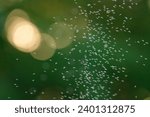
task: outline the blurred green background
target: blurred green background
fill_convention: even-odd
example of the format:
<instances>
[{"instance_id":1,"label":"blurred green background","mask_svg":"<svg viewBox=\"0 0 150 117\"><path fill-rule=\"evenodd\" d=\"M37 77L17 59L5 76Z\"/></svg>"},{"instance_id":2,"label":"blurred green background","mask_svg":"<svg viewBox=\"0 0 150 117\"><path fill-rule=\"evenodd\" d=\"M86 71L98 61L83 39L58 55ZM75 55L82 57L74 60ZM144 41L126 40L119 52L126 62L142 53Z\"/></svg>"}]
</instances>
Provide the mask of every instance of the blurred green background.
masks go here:
<instances>
[{"instance_id":1,"label":"blurred green background","mask_svg":"<svg viewBox=\"0 0 150 117\"><path fill-rule=\"evenodd\" d=\"M0 0L0 99L143 99L150 97L150 19L150 0L115 0L117 1L109 0ZM38 27L41 32L49 33L49 29L54 22L65 22L75 29L74 40L67 48L57 50L53 57L48 60L42 61L34 59L31 55L19 51L9 44L6 37L4 27L8 14L15 9L23 9L30 17L32 22ZM92 49L94 45L95 49Z\"/></svg>"}]
</instances>

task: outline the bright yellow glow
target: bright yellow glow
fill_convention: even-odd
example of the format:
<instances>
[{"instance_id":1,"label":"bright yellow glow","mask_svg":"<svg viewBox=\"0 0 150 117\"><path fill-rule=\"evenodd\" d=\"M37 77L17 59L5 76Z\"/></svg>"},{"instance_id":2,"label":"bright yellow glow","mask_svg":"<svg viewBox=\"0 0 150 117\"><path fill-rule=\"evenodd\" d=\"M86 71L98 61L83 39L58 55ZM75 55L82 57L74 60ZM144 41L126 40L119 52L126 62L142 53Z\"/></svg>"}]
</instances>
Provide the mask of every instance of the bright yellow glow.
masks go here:
<instances>
[{"instance_id":1,"label":"bright yellow glow","mask_svg":"<svg viewBox=\"0 0 150 117\"><path fill-rule=\"evenodd\" d=\"M32 57L38 60L44 60L42 61L47 60L53 56L55 52L56 48L56 44L54 40L50 35L46 34L42 34L42 40L41 44L38 49L37 49L33 52L31 54Z\"/></svg>"},{"instance_id":2,"label":"bright yellow glow","mask_svg":"<svg viewBox=\"0 0 150 117\"><path fill-rule=\"evenodd\" d=\"M30 22L30 21L25 18L21 17L21 12L16 12L19 13L17 17L17 13L16 15L14 10L8 17L5 25L6 35L7 33L7 38L11 45L15 47L17 49L23 52L27 52L28 53L32 52L37 49L40 45L41 41L41 35L39 31L35 25ZM22 16L25 16L23 13Z\"/></svg>"},{"instance_id":3,"label":"bright yellow glow","mask_svg":"<svg viewBox=\"0 0 150 117\"><path fill-rule=\"evenodd\" d=\"M72 43L74 34L74 30L73 30L66 24L62 22L57 23L53 24L50 28L50 32L49 33L54 37L56 44L57 49L61 49L66 47L70 45Z\"/></svg>"},{"instance_id":4,"label":"bright yellow glow","mask_svg":"<svg viewBox=\"0 0 150 117\"><path fill-rule=\"evenodd\" d=\"M14 9L16 10L11 11L7 17L7 20L5 24L5 29L8 29L9 27L10 24L11 26L12 22L14 22L16 18L16 17L20 17L27 20L30 20L28 14L22 10L18 9Z\"/></svg>"}]
</instances>

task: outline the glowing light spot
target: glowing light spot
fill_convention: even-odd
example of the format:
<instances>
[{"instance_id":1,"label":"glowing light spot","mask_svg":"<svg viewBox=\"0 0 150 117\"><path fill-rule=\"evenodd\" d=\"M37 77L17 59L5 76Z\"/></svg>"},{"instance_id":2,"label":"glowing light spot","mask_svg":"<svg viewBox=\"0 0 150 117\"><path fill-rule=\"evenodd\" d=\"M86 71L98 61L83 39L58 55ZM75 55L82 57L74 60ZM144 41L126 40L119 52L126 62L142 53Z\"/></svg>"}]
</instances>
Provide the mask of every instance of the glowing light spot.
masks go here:
<instances>
[{"instance_id":1,"label":"glowing light spot","mask_svg":"<svg viewBox=\"0 0 150 117\"><path fill-rule=\"evenodd\" d=\"M27 13L24 11L20 9L13 9L15 10L11 11L11 14L10 12L7 18L8 19L12 18L18 16L16 17L21 17L25 19L30 19Z\"/></svg>"},{"instance_id":2,"label":"glowing light spot","mask_svg":"<svg viewBox=\"0 0 150 117\"><path fill-rule=\"evenodd\" d=\"M54 40L50 35L46 34L42 34L42 40L41 44L38 49L37 49L33 52L31 54L32 57L38 60L43 60L43 61L48 59L52 57L54 55L56 48L56 44Z\"/></svg>"},{"instance_id":3,"label":"glowing light spot","mask_svg":"<svg viewBox=\"0 0 150 117\"><path fill-rule=\"evenodd\" d=\"M17 49L23 52L27 52L28 53L32 52L38 48L41 42L41 35L39 31L35 25L30 22L30 21L23 17L21 17L21 11L17 12L16 11L12 11L12 13L10 13L10 14L7 18L6 22L5 27L7 38L11 45L15 47ZM22 14L22 16L25 16L25 14Z\"/></svg>"},{"instance_id":4,"label":"glowing light spot","mask_svg":"<svg viewBox=\"0 0 150 117\"><path fill-rule=\"evenodd\" d=\"M7 17L7 19L5 25L5 29L7 30L12 23L13 22L15 21L16 17L20 17L27 20L31 20L30 19L27 13L22 10L18 9L14 9L16 10L11 11Z\"/></svg>"},{"instance_id":5,"label":"glowing light spot","mask_svg":"<svg viewBox=\"0 0 150 117\"><path fill-rule=\"evenodd\" d=\"M50 32L49 33L54 37L56 44L57 49L61 49L66 47L70 45L72 43L74 34L74 31L71 29L70 28L68 25L62 22L57 23L53 24L50 28Z\"/></svg>"}]
</instances>

